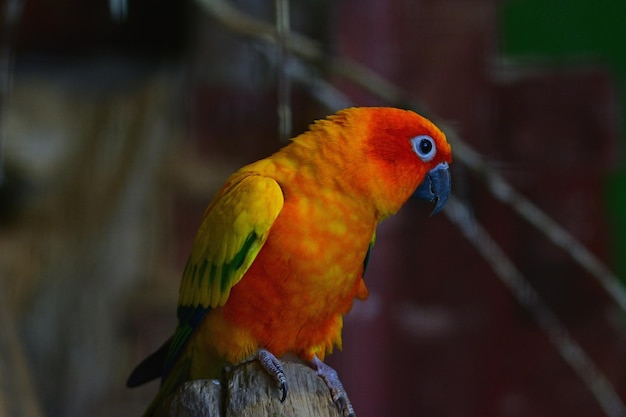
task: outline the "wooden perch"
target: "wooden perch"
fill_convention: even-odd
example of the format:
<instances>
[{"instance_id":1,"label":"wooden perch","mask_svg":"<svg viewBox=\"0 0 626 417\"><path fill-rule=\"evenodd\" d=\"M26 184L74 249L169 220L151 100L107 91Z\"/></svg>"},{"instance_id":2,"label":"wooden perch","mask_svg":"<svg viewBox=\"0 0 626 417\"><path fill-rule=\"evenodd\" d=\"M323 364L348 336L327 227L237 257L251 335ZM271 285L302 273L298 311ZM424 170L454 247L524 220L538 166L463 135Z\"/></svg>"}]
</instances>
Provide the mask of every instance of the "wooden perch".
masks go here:
<instances>
[{"instance_id":1,"label":"wooden perch","mask_svg":"<svg viewBox=\"0 0 626 417\"><path fill-rule=\"evenodd\" d=\"M226 372L222 380L199 380L187 382L167 400L157 415L161 417L278 417L341 417L339 409L333 402L328 388L314 370L304 365L295 363L283 363L285 373L288 383L288 392L285 402L280 403L280 390L275 380L265 372L255 360Z\"/></svg>"}]
</instances>

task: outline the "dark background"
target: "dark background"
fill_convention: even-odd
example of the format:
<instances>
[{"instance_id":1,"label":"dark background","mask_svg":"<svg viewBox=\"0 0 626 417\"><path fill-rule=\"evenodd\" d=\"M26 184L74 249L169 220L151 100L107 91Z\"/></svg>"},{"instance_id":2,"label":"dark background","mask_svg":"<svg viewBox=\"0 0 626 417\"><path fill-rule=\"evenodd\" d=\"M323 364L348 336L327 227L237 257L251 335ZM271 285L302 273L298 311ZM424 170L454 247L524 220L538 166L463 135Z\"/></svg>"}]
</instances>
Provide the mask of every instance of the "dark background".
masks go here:
<instances>
[{"instance_id":1,"label":"dark background","mask_svg":"<svg viewBox=\"0 0 626 417\"><path fill-rule=\"evenodd\" d=\"M0 314L0 416L139 416L158 388L156 383L130 391L123 386L129 370L173 331L179 278L204 207L226 176L245 163L265 156L281 146L276 107L279 56L270 44L226 28L202 1L4 0L2 14L1 62ZM489 169L503 176L623 278L626 274L626 170L622 159L626 52L626 3L620 1L546 0L357 0L329 1L291 0L290 28L316 41L324 57L312 61L290 58L293 133L302 132L311 121L336 111L341 104L416 106L448 127L486 158ZM624 313L590 274L508 207L495 199L479 175L458 158L453 167L453 192L498 243L612 386L595 390L569 366L535 318L445 214L429 218L429 206L413 202L381 226L366 278L372 296L345 319L344 350L328 358L340 373L359 416L582 416L626 415L621 402L603 410L598 399L611 390L626 400L626 342ZM359 71L338 72L337 60L351 60L392 82L401 94L402 102L392 102L353 82ZM274 25L274 1L240 0L232 3L248 16ZM337 94L323 103L315 97L326 90Z\"/></svg>"}]
</instances>

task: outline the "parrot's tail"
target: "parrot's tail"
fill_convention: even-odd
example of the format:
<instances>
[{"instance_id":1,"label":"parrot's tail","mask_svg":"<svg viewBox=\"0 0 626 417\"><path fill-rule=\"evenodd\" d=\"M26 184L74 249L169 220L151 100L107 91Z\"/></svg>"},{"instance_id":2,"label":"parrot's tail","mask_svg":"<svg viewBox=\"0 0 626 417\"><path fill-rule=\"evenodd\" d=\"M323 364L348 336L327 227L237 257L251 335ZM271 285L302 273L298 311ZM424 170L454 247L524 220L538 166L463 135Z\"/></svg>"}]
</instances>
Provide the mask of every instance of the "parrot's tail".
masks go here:
<instances>
[{"instance_id":1,"label":"parrot's tail","mask_svg":"<svg viewBox=\"0 0 626 417\"><path fill-rule=\"evenodd\" d=\"M169 351L172 338L169 338L160 348L145 359L138 365L136 367L128 378L126 383L127 387L133 388L144 384L158 378L162 378L166 359Z\"/></svg>"}]
</instances>

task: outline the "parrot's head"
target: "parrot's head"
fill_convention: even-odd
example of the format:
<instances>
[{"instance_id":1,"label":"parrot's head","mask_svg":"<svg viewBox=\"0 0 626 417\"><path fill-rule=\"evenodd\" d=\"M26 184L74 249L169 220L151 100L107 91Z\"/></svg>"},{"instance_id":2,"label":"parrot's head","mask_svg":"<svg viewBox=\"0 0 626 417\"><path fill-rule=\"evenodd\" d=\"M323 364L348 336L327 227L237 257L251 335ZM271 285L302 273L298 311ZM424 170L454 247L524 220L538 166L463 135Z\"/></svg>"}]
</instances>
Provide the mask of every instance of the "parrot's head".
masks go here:
<instances>
[{"instance_id":1,"label":"parrot's head","mask_svg":"<svg viewBox=\"0 0 626 417\"><path fill-rule=\"evenodd\" d=\"M350 177L355 187L372 199L381 217L386 217L396 212L411 196L435 203L434 214L442 209L449 196L451 184L448 167L452 159L450 146L443 132L429 120L412 111L382 107L362 107L342 110L328 120L342 133L342 142L348 145L346 151L350 167L346 169L344 177Z\"/></svg>"}]
</instances>

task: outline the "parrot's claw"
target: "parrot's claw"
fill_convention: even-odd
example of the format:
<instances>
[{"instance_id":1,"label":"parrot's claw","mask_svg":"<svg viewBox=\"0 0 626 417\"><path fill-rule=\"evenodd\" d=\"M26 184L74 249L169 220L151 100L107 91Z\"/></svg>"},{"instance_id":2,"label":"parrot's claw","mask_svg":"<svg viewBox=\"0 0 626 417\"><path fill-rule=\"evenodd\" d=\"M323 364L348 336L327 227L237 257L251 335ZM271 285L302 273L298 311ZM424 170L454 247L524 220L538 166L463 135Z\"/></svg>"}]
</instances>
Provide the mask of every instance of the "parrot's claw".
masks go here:
<instances>
[{"instance_id":1,"label":"parrot's claw","mask_svg":"<svg viewBox=\"0 0 626 417\"><path fill-rule=\"evenodd\" d=\"M335 403L345 417L356 417L351 403L348 398L347 393L340 380L337 373L333 368L326 364L315 355L311 362L311 366L324 381L331 393L333 402Z\"/></svg>"},{"instance_id":2,"label":"parrot's claw","mask_svg":"<svg viewBox=\"0 0 626 417\"><path fill-rule=\"evenodd\" d=\"M287 380L282 366L279 360L270 352L264 349L260 349L255 355L254 358L259 362L266 372L273 377L279 386L282 394L281 395L280 401L284 402L286 398L288 389L287 384Z\"/></svg>"}]
</instances>

